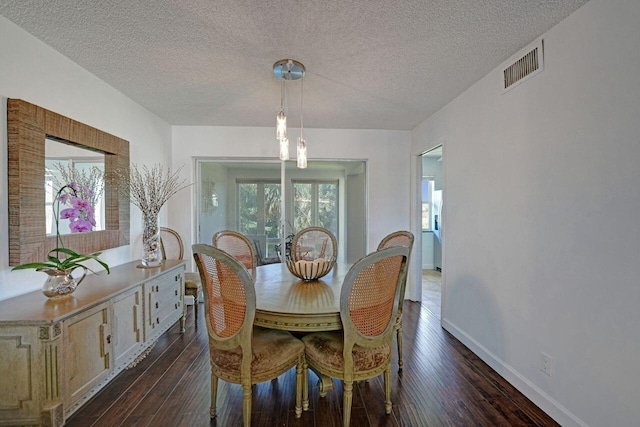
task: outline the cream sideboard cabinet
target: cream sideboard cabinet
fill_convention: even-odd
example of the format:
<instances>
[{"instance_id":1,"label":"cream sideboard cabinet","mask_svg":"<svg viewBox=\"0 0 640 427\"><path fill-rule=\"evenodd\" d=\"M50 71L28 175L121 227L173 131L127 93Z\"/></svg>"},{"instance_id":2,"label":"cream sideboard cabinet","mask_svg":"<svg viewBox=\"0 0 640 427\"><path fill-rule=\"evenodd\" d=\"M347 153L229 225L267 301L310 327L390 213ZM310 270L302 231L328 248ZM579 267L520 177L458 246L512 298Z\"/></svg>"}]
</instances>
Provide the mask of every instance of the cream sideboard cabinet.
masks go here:
<instances>
[{"instance_id":1,"label":"cream sideboard cabinet","mask_svg":"<svg viewBox=\"0 0 640 427\"><path fill-rule=\"evenodd\" d=\"M58 300L48 299L39 290L0 302L0 426L62 426L67 418L125 368L137 364L150 350L159 337L179 320L182 332L184 325L183 289L185 262L167 260L164 266L151 269L137 268L137 261L112 268L110 274L89 275L71 296Z\"/></svg>"}]
</instances>

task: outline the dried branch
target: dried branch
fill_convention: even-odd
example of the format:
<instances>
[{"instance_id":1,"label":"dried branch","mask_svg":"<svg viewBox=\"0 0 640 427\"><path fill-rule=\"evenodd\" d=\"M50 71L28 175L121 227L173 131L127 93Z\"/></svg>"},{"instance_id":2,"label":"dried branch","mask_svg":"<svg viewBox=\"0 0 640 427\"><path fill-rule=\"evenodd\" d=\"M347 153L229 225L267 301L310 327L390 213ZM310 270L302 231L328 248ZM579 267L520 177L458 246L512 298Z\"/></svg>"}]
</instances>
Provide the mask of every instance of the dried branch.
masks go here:
<instances>
[{"instance_id":1,"label":"dried branch","mask_svg":"<svg viewBox=\"0 0 640 427\"><path fill-rule=\"evenodd\" d=\"M182 169L182 167L172 174L169 168L165 169L161 164L156 164L149 169L145 164L140 169L136 164L132 164L130 170L129 174L125 174L117 172L119 178L129 190L129 196L132 203L139 208L144 215L153 216L157 216L165 203L177 192L192 185L191 183L186 183L186 179L179 180L179 175Z\"/></svg>"}]
</instances>

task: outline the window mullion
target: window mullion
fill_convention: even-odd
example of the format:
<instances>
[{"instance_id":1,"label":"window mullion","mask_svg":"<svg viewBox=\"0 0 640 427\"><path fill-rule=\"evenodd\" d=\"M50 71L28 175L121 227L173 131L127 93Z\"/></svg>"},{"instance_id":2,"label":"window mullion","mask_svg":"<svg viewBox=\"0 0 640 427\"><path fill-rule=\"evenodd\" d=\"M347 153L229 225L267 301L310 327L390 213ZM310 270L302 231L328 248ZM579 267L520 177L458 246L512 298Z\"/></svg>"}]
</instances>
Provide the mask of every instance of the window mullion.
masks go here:
<instances>
[{"instance_id":1,"label":"window mullion","mask_svg":"<svg viewBox=\"0 0 640 427\"><path fill-rule=\"evenodd\" d=\"M311 199L312 205L312 224L319 225L319 190L318 192L319 184L315 181L312 186L312 195Z\"/></svg>"},{"instance_id":2,"label":"window mullion","mask_svg":"<svg viewBox=\"0 0 640 427\"><path fill-rule=\"evenodd\" d=\"M257 234L265 234L265 215L266 217L265 208L265 187L264 183L258 183L257 194Z\"/></svg>"}]
</instances>

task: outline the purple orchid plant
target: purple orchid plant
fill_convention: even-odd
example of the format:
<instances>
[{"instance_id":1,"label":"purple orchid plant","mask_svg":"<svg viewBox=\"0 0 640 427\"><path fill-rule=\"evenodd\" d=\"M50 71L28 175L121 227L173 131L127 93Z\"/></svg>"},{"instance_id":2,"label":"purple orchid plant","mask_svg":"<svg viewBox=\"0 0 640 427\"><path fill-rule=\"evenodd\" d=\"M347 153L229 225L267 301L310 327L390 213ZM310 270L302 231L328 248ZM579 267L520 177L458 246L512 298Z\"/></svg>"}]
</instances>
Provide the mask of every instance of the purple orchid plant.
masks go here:
<instances>
[{"instance_id":1,"label":"purple orchid plant","mask_svg":"<svg viewBox=\"0 0 640 427\"><path fill-rule=\"evenodd\" d=\"M71 233L79 233L91 231L96 225L94 213L94 209L90 201L93 194L92 190L82 185L81 189L77 183L71 182L60 190L61 192L66 187L70 190L64 193L59 192L58 200L64 204L68 203L71 207L63 209L59 212L60 219L69 219L70 223L69 226ZM84 194L88 198L82 198L80 194Z\"/></svg>"},{"instance_id":2,"label":"purple orchid plant","mask_svg":"<svg viewBox=\"0 0 640 427\"><path fill-rule=\"evenodd\" d=\"M90 202L80 196L81 191L90 198L91 191L84 187L79 187L74 181L59 189L54 200L53 208L56 225L56 248L51 250L48 254L46 262L37 262L22 264L12 268L12 270L34 269L38 271L45 271L54 270L65 271L68 275L76 268L81 267L94 273L96 272L82 264L86 261L94 260L110 273L109 266L103 261L99 259L100 252L89 254L80 254L70 249L64 247L58 227L59 219L69 219L71 232L83 232L90 231L95 226L94 209ZM69 203L72 207L60 210L60 203Z\"/></svg>"}]
</instances>

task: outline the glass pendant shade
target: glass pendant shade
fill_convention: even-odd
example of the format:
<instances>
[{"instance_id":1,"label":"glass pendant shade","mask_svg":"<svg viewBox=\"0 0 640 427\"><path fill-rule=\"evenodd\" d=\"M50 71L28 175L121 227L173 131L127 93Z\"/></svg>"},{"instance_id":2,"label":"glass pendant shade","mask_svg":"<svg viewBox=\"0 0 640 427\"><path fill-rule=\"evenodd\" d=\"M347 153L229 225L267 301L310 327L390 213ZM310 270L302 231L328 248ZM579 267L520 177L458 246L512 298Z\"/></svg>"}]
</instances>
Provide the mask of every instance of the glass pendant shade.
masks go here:
<instances>
[{"instance_id":1,"label":"glass pendant shade","mask_svg":"<svg viewBox=\"0 0 640 427\"><path fill-rule=\"evenodd\" d=\"M280 160L289 160L289 140L286 138L279 140L280 144L280 157L279 155Z\"/></svg>"},{"instance_id":2,"label":"glass pendant shade","mask_svg":"<svg viewBox=\"0 0 640 427\"><path fill-rule=\"evenodd\" d=\"M285 110L287 112L287 94L286 83L289 81L301 80L300 91L300 134L297 145L297 168L307 168L307 143L303 136L303 116L302 112L303 100L303 88L302 83L306 70L303 64L292 59L284 59L276 62L273 66L273 70L276 77L281 80L281 91L280 106L276 118L276 138L279 142L280 146L280 152L279 156L280 160L289 160L289 142L287 134L287 127Z\"/></svg>"},{"instance_id":3,"label":"glass pendant shade","mask_svg":"<svg viewBox=\"0 0 640 427\"><path fill-rule=\"evenodd\" d=\"M297 144L297 168L303 169L307 167L307 144L305 138L299 137Z\"/></svg>"},{"instance_id":4,"label":"glass pendant shade","mask_svg":"<svg viewBox=\"0 0 640 427\"><path fill-rule=\"evenodd\" d=\"M276 139L280 141L287 139L287 131L286 116L284 110L280 110L277 115L276 120L277 118L276 135Z\"/></svg>"}]
</instances>

